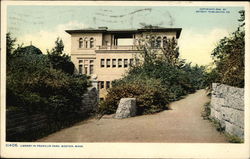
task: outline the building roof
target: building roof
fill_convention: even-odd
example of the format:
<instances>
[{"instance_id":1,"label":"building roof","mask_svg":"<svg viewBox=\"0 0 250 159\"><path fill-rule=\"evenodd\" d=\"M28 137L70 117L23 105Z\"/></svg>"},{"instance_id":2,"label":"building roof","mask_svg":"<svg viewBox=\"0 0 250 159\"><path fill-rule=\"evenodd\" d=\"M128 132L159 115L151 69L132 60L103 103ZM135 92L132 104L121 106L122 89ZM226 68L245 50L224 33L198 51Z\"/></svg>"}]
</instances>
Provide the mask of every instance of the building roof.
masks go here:
<instances>
[{"instance_id":1,"label":"building roof","mask_svg":"<svg viewBox=\"0 0 250 159\"><path fill-rule=\"evenodd\" d=\"M151 27L146 27L138 29L124 29L120 30L114 29L109 29L106 27L99 27L99 29L87 29L71 30L65 30L66 32L70 34L79 33L127 33L127 34L131 33L135 33L150 32L169 32L173 31L177 33L176 36L176 38L179 38L182 28L166 28L154 26L149 26Z\"/></svg>"}]
</instances>

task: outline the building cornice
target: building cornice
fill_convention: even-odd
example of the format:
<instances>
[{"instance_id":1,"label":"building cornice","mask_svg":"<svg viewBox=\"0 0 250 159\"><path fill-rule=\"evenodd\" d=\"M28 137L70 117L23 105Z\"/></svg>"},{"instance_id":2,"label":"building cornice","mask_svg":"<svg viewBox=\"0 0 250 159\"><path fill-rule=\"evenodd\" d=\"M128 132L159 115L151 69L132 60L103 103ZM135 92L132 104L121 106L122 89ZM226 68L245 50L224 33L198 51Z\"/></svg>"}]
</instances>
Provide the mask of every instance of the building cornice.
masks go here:
<instances>
[{"instance_id":1,"label":"building cornice","mask_svg":"<svg viewBox=\"0 0 250 159\"><path fill-rule=\"evenodd\" d=\"M182 30L182 28L143 28L141 29L133 29L129 30L129 29L120 30L116 30L112 29L114 30L102 29L87 29L71 30L65 30L68 34L85 33L113 33L111 34L118 33L127 33L127 34L131 33L135 33L152 32L176 32L176 38L178 39Z\"/></svg>"},{"instance_id":2,"label":"building cornice","mask_svg":"<svg viewBox=\"0 0 250 159\"><path fill-rule=\"evenodd\" d=\"M99 53L138 53L142 51L139 50L96 50L94 51L98 54Z\"/></svg>"}]
</instances>

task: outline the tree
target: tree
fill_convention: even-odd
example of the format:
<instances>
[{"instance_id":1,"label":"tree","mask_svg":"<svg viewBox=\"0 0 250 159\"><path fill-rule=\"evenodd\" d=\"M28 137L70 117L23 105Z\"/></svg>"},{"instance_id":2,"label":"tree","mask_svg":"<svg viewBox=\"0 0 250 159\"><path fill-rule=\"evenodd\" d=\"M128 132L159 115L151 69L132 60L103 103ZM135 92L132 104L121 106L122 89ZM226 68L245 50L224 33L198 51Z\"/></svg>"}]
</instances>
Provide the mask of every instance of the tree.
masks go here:
<instances>
[{"instance_id":1,"label":"tree","mask_svg":"<svg viewBox=\"0 0 250 159\"><path fill-rule=\"evenodd\" d=\"M16 38L12 38L11 35L12 34L8 32L6 35L6 46L7 58L8 58L12 55L16 41Z\"/></svg>"},{"instance_id":2,"label":"tree","mask_svg":"<svg viewBox=\"0 0 250 159\"><path fill-rule=\"evenodd\" d=\"M170 39L167 38L159 39L154 36L155 35L151 33L140 39L138 41L138 50L142 51L141 52L142 57L144 61L144 63L154 63L158 61L159 60L164 61L173 66L181 67L184 63L184 60L179 58L179 48L177 42L177 41L174 37ZM162 47L161 44L161 43L163 43Z\"/></svg>"},{"instance_id":3,"label":"tree","mask_svg":"<svg viewBox=\"0 0 250 159\"><path fill-rule=\"evenodd\" d=\"M72 74L74 73L74 65L71 61L70 58L71 57L67 55L63 52L64 48L63 40L58 37L55 42L55 46L51 51L47 51L49 60L50 60L52 68L61 70L67 73Z\"/></svg>"},{"instance_id":4,"label":"tree","mask_svg":"<svg viewBox=\"0 0 250 159\"><path fill-rule=\"evenodd\" d=\"M31 55L33 54L40 55L42 54L42 51L36 47L32 45L23 47L24 46L20 45L13 51L13 56L18 57L18 56Z\"/></svg>"},{"instance_id":5,"label":"tree","mask_svg":"<svg viewBox=\"0 0 250 159\"><path fill-rule=\"evenodd\" d=\"M245 41L244 20L244 10L240 11L239 12L241 16L241 17L238 21L242 23L238 27L237 31L233 32L229 37L225 37L222 39L220 41L217 45L215 49L213 50L212 55L214 62L216 66L216 71L212 71L217 73L218 75L215 82L218 82L234 86L240 87L244 87L244 80L245 66L244 62L245 54Z\"/></svg>"}]
</instances>

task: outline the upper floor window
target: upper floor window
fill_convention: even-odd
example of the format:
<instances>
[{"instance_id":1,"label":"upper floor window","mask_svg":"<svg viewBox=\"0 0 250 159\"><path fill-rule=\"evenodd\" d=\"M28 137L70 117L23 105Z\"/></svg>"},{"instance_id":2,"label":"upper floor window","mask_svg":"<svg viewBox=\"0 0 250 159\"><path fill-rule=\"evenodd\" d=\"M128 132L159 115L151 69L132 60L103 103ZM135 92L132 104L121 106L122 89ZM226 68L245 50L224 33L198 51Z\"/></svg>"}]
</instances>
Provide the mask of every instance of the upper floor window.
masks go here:
<instances>
[{"instance_id":1,"label":"upper floor window","mask_svg":"<svg viewBox=\"0 0 250 159\"><path fill-rule=\"evenodd\" d=\"M85 43L85 48L88 48L88 39L86 38L84 39Z\"/></svg>"},{"instance_id":2,"label":"upper floor window","mask_svg":"<svg viewBox=\"0 0 250 159\"><path fill-rule=\"evenodd\" d=\"M90 40L90 48L93 48L94 46L94 38L91 37Z\"/></svg>"},{"instance_id":3,"label":"upper floor window","mask_svg":"<svg viewBox=\"0 0 250 159\"><path fill-rule=\"evenodd\" d=\"M105 66L105 62L104 59L101 59L101 67L104 67Z\"/></svg>"},{"instance_id":4,"label":"upper floor window","mask_svg":"<svg viewBox=\"0 0 250 159\"><path fill-rule=\"evenodd\" d=\"M83 38L80 38L79 41L79 48L83 48Z\"/></svg>"},{"instance_id":5,"label":"upper floor window","mask_svg":"<svg viewBox=\"0 0 250 159\"><path fill-rule=\"evenodd\" d=\"M165 35L163 38L163 47L165 48L167 45L167 37Z\"/></svg>"},{"instance_id":6,"label":"upper floor window","mask_svg":"<svg viewBox=\"0 0 250 159\"><path fill-rule=\"evenodd\" d=\"M150 43L152 44L150 44L153 49L155 46L155 37L153 35L150 40Z\"/></svg>"},{"instance_id":7,"label":"upper floor window","mask_svg":"<svg viewBox=\"0 0 250 159\"><path fill-rule=\"evenodd\" d=\"M156 48L160 48L161 46L161 37L157 37L156 42Z\"/></svg>"},{"instance_id":8,"label":"upper floor window","mask_svg":"<svg viewBox=\"0 0 250 159\"><path fill-rule=\"evenodd\" d=\"M106 59L106 67L110 67L110 59Z\"/></svg>"}]
</instances>

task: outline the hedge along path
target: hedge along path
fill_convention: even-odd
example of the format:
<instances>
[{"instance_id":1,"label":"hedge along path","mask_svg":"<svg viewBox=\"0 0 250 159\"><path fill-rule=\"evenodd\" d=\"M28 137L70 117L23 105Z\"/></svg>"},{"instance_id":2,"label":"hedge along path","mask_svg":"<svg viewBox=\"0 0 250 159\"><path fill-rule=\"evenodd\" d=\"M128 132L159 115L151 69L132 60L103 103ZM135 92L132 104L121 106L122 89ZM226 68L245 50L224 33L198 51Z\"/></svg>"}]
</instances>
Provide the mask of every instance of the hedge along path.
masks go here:
<instances>
[{"instance_id":1,"label":"hedge along path","mask_svg":"<svg viewBox=\"0 0 250 159\"><path fill-rule=\"evenodd\" d=\"M183 99L170 104L171 110L167 110L156 114L139 116L125 119L113 119L111 115L105 115L100 120L94 119L90 119L79 123L69 128L64 129L39 140L39 142L161 142L174 143L172 142L181 143L223 143L227 142L225 136L216 131L215 127L208 120L204 120L201 116L201 112L204 104L210 100L206 95L205 90L200 90L195 93L187 96Z\"/></svg>"}]
</instances>

